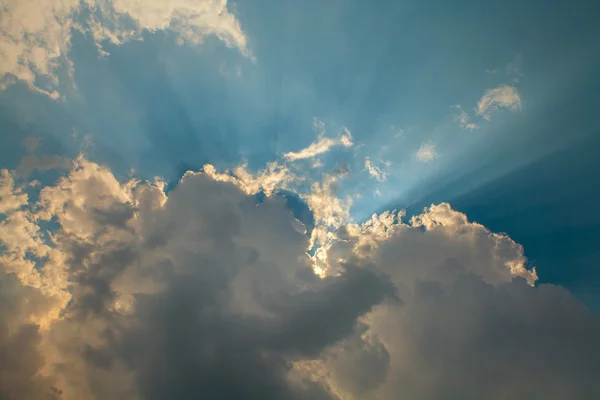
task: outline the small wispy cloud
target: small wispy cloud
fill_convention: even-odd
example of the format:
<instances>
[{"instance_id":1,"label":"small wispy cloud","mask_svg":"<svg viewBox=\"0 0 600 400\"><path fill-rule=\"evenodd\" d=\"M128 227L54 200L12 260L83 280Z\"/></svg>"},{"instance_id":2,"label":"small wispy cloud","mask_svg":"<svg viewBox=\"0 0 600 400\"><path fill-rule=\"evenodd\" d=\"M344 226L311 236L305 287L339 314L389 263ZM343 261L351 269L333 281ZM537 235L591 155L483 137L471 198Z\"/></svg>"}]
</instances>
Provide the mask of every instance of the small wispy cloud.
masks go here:
<instances>
[{"instance_id":1,"label":"small wispy cloud","mask_svg":"<svg viewBox=\"0 0 600 400\"><path fill-rule=\"evenodd\" d=\"M377 166L373 164L369 157L365 157L365 168L370 175L378 181L381 182L385 182L387 179L388 173L384 169Z\"/></svg>"},{"instance_id":2,"label":"small wispy cloud","mask_svg":"<svg viewBox=\"0 0 600 400\"><path fill-rule=\"evenodd\" d=\"M421 145L419 149L416 153L416 157L418 161L425 163L431 162L432 161L439 156L439 153L437 152L435 144L428 142Z\"/></svg>"},{"instance_id":3,"label":"small wispy cloud","mask_svg":"<svg viewBox=\"0 0 600 400\"><path fill-rule=\"evenodd\" d=\"M29 175L34 171L45 171L55 169L59 169L68 170L72 164L72 160L67 157L47 154L37 154L37 150L41 144L39 138L29 137L22 143L27 150L27 154L21 158L18 166L15 172L17 177L24 177Z\"/></svg>"},{"instance_id":4,"label":"small wispy cloud","mask_svg":"<svg viewBox=\"0 0 600 400\"><path fill-rule=\"evenodd\" d=\"M398 127L394 125L392 125L391 124L390 129L393 133L393 137L396 138L397 138L401 137L404 133L404 129Z\"/></svg>"},{"instance_id":5,"label":"small wispy cloud","mask_svg":"<svg viewBox=\"0 0 600 400\"><path fill-rule=\"evenodd\" d=\"M289 152L284 154L284 158L287 160L292 161L311 158L329 151L329 150L339 142L331 138L321 137L316 142L312 143L307 147L297 152Z\"/></svg>"},{"instance_id":6,"label":"small wispy cloud","mask_svg":"<svg viewBox=\"0 0 600 400\"><path fill-rule=\"evenodd\" d=\"M344 130L344 134L341 135L339 141L340 139L340 143L345 147L350 147L354 145L353 140L351 132L346 128Z\"/></svg>"},{"instance_id":7,"label":"small wispy cloud","mask_svg":"<svg viewBox=\"0 0 600 400\"><path fill-rule=\"evenodd\" d=\"M462 128L470 130L474 130L478 129L478 125L470 121L470 118L468 113L459 105L454 105L456 106L452 106L459 112L455 115L454 121L455 120Z\"/></svg>"},{"instance_id":8,"label":"small wispy cloud","mask_svg":"<svg viewBox=\"0 0 600 400\"><path fill-rule=\"evenodd\" d=\"M314 160L311 166L316 169L318 168L322 168L324 165L323 161L322 160L317 158L317 159Z\"/></svg>"},{"instance_id":9,"label":"small wispy cloud","mask_svg":"<svg viewBox=\"0 0 600 400\"><path fill-rule=\"evenodd\" d=\"M504 84L487 90L479 100L474 110L475 116L481 117L490 122L492 113L502 108L507 110L516 111L521 109L521 98L516 86ZM502 75L502 79L510 78L510 81L514 84L518 84L523 75L521 65L522 63L521 58L518 56L505 67L485 70L486 74L491 76ZM458 105L451 106L457 110L454 120L458 125L464 129L473 130L478 129L479 125L473 122L470 114L464 110L462 106Z\"/></svg>"},{"instance_id":10,"label":"small wispy cloud","mask_svg":"<svg viewBox=\"0 0 600 400\"><path fill-rule=\"evenodd\" d=\"M501 108L503 108L515 111L521 109L521 99L517 89L513 86L504 85L499 87L487 90L480 100L478 102L475 111L477 115L481 116L488 121L491 120L491 113Z\"/></svg>"},{"instance_id":11,"label":"small wispy cloud","mask_svg":"<svg viewBox=\"0 0 600 400\"><path fill-rule=\"evenodd\" d=\"M315 128L319 130L319 136L317 141L312 143L307 147L297 152L288 152L283 155L284 159L290 161L294 161L313 158L329 151L335 146L352 147L354 144L351 132L345 127L342 134L337 138L329 138L324 136L325 131L321 121L315 121Z\"/></svg>"},{"instance_id":12,"label":"small wispy cloud","mask_svg":"<svg viewBox=\"0 0 600 400\"><path fill-rule=\"evenodd\" d=\"M21 177L30 175L33 171L44 171L56 169L61 169L66 170L71 166L72 162L68 157L53 155L41 154L43 155L32 154L28 154L22 157L16 170L16 175Z\"/></svg>"}]
</instances>

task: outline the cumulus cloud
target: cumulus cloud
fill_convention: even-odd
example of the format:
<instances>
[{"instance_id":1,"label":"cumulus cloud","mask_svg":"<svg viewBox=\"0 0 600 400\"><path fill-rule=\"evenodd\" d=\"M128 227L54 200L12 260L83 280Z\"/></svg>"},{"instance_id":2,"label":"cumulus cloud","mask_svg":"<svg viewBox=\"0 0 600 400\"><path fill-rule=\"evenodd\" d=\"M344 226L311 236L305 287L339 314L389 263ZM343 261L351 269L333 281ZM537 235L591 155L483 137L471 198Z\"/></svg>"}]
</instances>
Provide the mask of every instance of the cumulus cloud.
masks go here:
<instances>
[{"instance_id":1,"label":"cumulus cloud","mask_svg":"<svg viewBox=\"0 0 600 400\"><path fill-rule=\"evenodd\" d=\"M284 159L290 161L294 161L306 159L311 159L317 156L328 152L335 146L351 147L354 145L351 132L346 128L344 128L342 133L336 138L325 137L324 123L322 121L315 119L314 125L316 130L318 131L318 140L312 143L307 147L297 152L288 152L283 155Z\"/></svg>"},{"instance_id":2,"label":"cumulus cloud","mask_svg":"<svg viewBox=\"0 0 600 400\"><path fill-rule=\"evenodd\" d=\"M178 0L174 2L121 0L8 0L3 3L0 19L0 90L18 80L25 82L31 89L55 98L59 97L59 83L58 72L61 67L71 67L68 57L73 30L80 30L93 38L101 54L106 54L102 47L105 42L120 45L132 39L140 39L143 31L167 30L176 33L179 44L199 45L208 36L215 35L228 46L236 48L249 57L247 39L236 17L229 10L226 0Z\"/></svg>"},{"instance_id":3,"label":"cumulus cloud","mask_svg":"<svg viewBox=\"0 0 600 400\"><path fill-rule=\"evenodd\" d=\"M78 157L69 172L53 185L41 188L35 202L23 190L28 183L3 170L0 184L2 227L21 234L0 233L4 257L0 263L0 397L36 399L171 399L202 398L329 399L545 398L598 398L600 389L595 376L600 360L600 321L566 291L553 285L536 285L536 270L528 267L523 248L505 235L495 234L443 203L429 207L408 220L403 212L384 212L361 224L348 221L349 202L336 200L335 175L315 184L304 197L327 236L318 245L328 272L317 276L314 258L307 253L313 239L305 234L268 177L280 170L272 166L254 175L243 168L236 173L222 173L208 166L203 173L187 173L168 195L163 181L119 181L109 169ZM255 192L266 186L274 189L258 203ZM45 233L45 221L55 226Z\"/></svg>"},{"instance_id":4,"label":"cumulus cloud","mask_svg":"<svg viewBox=\"0 0 600 400\"><path fill-rule=\"evenodd\" d=\"M521 99L517 89L513 86L504 85L499 87L487 90L479 101L475 110L477 115L481 116L488 121L491 119L491 113L501 108L503 108L514 111L521 109Z\"/></svg>"},{"instance_id":5,"label":"cumulus cloud","mask_svg":"<svg viewBox=\"0 0 600 400\"><path fill-rule=\"evenodd\" d=\"M432 161L439 156L439 153L437 152L435 144L428 142L430 143L423 143L418 150L415 155L418 161L425 163L431 162Z\"/></svg>"}]
</instances>

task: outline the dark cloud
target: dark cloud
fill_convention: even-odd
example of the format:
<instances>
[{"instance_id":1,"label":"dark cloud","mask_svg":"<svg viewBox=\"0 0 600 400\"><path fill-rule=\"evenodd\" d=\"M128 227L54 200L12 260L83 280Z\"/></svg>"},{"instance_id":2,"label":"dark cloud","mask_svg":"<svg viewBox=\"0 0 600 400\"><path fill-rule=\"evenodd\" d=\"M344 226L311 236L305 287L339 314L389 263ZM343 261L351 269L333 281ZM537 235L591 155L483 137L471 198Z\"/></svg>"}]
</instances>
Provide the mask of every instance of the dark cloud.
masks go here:
<instances>
[{"instance_id":1,"label":"dark cloud","mask_svg":"<svg viewBox=\"0 0 600 400\"><path fill-rule=\"evenodd\" d=\"M219 298L223 288L215 287L213 282L202 281L198 276L175 277L167 291L155 296L145 296L138 298L135 327L123 333L123 339L114 345L119 354L136 373L139 392L146 399L231 398L272 399L303 398L302 390L295 391L286 383L285 374L287 368L285 359L279 354L268 352L264 322L253 318L245 318L224 313L221 308ZM324 391L320 397L327 398Z\"/></svg>"},{"instance_id":2,"label":"dark cloud","mask_svg":"<svg viewBox=\"0 0 600 400\"><path fill-rule=\"evenodd\" d=\"M596 381L600 368L600 320L563 288L548 285L531 288L522 278L496 286L487 284L474 274L460 273L451 284L430 280L416 281L409 306L389 312L385 317L391 320L384 329L376 329L396 363L388 373L386 383L378 389L378 398L439 399L507 399L594 399L600 397L600 384Z\"/></svg>"},{"instance_id":3,"label":"dark cloud","mask_svg":"<svg viewBox=\"0 0 600 400\"><path fill-rule=\"evenodd\" d=\"M138 257L138 252L134 249L130 247L116 245L117 247L95 257L95 259L90 256L83 260L82 264L73 264L71 272L74 280L72 295L72 301L68 311L84 316L92 313L97 315L102 313L109 308L111 301L114 301L116 295L112 287L112 283L127 267L132 265Z\"/></svg>"},{"instance_id":4,"label":"dark cloud","mask_svg":"<svg viewBox=\"0 0 600 400\"><path fill-rule=\"evenodd\" d=\"M527 270L522 248L506 236L493 234L444 204L429 208L407 225L391 214L378 217L361 227L351 224L338 230L336 239L319 254L340 275L318 278L306 253L310 240L295 228L289 202L281 196L251 197L230 183L216 182L202 174L187 174L166 198L159 188L146 183L124 189L104 170L82 162L72 177L60 182L60 190L46 192L45 199L60 227L53 235L53 244L61 253L49 253L40 278L28 286L22 284L34 274L17 276L5 272L8 261L0 262L0 370L3 378L0 399L48 399L83 400L284 399L299 400L368 399L600 399L600 386L596 380L600 367L600 320L562 288L546 285L531 287L536 272ZM58 290L47 283L64 268L70 300L47 330L32 323L48 316L53 306L44 292Z\"/></svg>"},{"instance_id":5,"label":"dark cloud","mask_svg":"<svg viewBox=\"0 0 600 400\"><path fill-rule=\"evenodd\" d=\"M282 296L276 299L271 306L281 318L279 330L276 335L269 340L271 346L276 348L287 349L291 343L296 343L291 350L297 350L301 355L313 357L318 355L326 345L332 344L349 336L356 324L357 318L369 311L371 307L379 303L385 298L393 296L395 291L393 286L387 279L369 270L347 266L344 274L340 277L326 279L318 285L321 289L303 291L295 295Z\"/></svg>"},{"instance_id":6,"label":"dark cloud","mask_svg":"<svg viewBox=\"0 0 600 400\"><path fill-rule=\"evenodd\" d=\"M38 376L38 372L43 366L45 361L38 349L41 339L38 326L27 322L26 319L27 315L42 307L43 298L31 288L23 287L14 274L0 276L0 400L19 400L23 399L38 400L61 400L61 392L53 386L53 380L49 377Z\"/></svg>"},{"instance_id":7,"label":"dark cloud","mask_svg":"<svg viewBox=\"0 0 600 400\"><path fill-rule=\"evenodd\" d=\"M267 307L275 313L269 317L250 317L228 312L225 306L227 297L228 283L220 271L208 271L212 265L198 265L198 270L181 275L172 275L168 283L168 289L157 295L138 295L133 327L123 329L110 345L110 351L135 371L139 391L144 399L229 398L266 399L306 399L331 398L326 388L317 385L293 386L286 378L290 360L315 357L327 346L352 334L356 319L392 290L385 280L368 271L353 271L343 278L325 284L313 291L302 291L293 296L283 295L271 299ZM106 365L105 357L100 352L89 350L90 361Z\"/></svg>"},{"instance_id":8,"label":"dark cloud","mask_svg":"<svg viewBox=\"0 0 600 400\"><path fill-rule=\"evenodd\" d=\"M362 336L369 333L369 326L363 323L359 323L352 336L340 342L338 346L338 351L326 352L325 357L329 357L329 362L337 380L352 393L358 397L367 395L378 387L383 384L389 372L390 366L390 355L386 348L380 341L375 338L367 340Z\"/></svg>"},{"instance_id":9,"label":"dark cloud","mask_svg":"<svg viewBox=\"0 0 600 400\"><path fill-rule=\"evenodd\" d=\"M292 217L284 198L265 198L258 208L256 201L231 185L215 182L201 175L186 177L171 194L165 206L149 213L140 204L138 223L146 224L143 232L136 231L130 223L132 206L117 202L89 209L91 236L58 235L59 244L71 255L67 260L71 283L71 300L63 313L64 318L54 329L54 335L62 336L60 347L67 360L60 366L66 375L80 376L89 396L94 395L99 399L111 399L134 394L142 399L236 398L277 399L334 399L326 385L308 380L293 382L289 376L294 361L317 357L325 348L353 334L358 319L384 298L395 294L388 278L371 270L348 266L343 275L322 280L316 277L305 254L308 238L293 229ZM123 366L132 378L130 391L109 387ZM114 306L124 291L130 290L135 307L124 316ZM158 288L145 293L136 288L144 280ZM70 213L72 201L67 200L65 212ZM78 205L76 213L89 212Z\"/></svg>"},{"instance_id":10,"label":"dark cloud","mask_svg":"<svg viewBox=\"0 0 600 400\"><path fill-rule=\"evenodd\" d=\"M97 223L103 225L112 226L123 229L127 228L126 223L133 217L135 210L130 204L124 203L115 203L117 204L112 204L106 209L94 209L93 211Z\"/></svg>"}]
</instances>

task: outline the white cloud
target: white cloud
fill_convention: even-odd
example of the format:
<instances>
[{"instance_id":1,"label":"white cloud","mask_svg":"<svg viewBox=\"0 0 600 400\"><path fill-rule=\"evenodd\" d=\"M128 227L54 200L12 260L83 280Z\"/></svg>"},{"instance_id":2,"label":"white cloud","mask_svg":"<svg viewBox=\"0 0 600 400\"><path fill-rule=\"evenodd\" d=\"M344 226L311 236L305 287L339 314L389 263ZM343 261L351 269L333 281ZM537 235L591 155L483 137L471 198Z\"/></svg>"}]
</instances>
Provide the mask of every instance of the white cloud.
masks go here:
<instances>
[{"instance_id":1,"label":"white cloud","mask_svg":"<svg viewBox=\"0 0 600 400\"><path fill-rule=\"evenodd\" d=\"M383 169L378 167L372 163L369 157L365 158L365 168L371 176L380 182L385 182L387 179L387 173L388 172Z\"/></svg>"},{"instance_id":2,"label":"white cloud","mask_svg":"<svg viewBox=\"0 0 600 400\"><path fill-rule=\"evenodd\" d=\"M218 172L214 166L209 164L204 166L203 172L216 181L227 182L232 183L237 186L247 194L254 194L262 191L270 196L275 190L288 188L291 183L302 179L290 171L287 167L276 162L270 162L265 168L254 175L247 170L247 165L243 164L235 168L231 173L228 171L222 172ZM185 174L194 175L192 171Z\"/></svg>"},{"instance_id":3,"label":"white cloud","mask_svg":"<svg viewBox=\"0 0 600 400\"><path fill-rule=\"evenodd\" d=\"M341 144L345 147L352 147L354 144L352 135L350 131L346 128L344 128L344 132L343 133L339 138Z\"/></svg>"},{"instance_id":4,"label":"white cloud","mask_svg":"<svg viewBox=\"0 0 600 400\"><path fill-rule=\"evenodd\" d=\"M41 189L39 204L30 200L9 171L3 171L0 186L2 213L0 240L6 252L0 262L0 325L0 354L1 398L78 400L88 398L150 400L173 398L354 399L527 398L533 393L545 399L597 398L600 392L595 366L600 362L600 320L564 289L546 284L535 286L536 272L528 267L523 248L505 235L495 234L444 203L430 206L407 221L404 212L384 212L361 224L349 222L349 202L336 198L337 177L326 176L305 197L325 238L316 257L333 275L319 280L312 272L313 261L306 251L312 240L274 189L288 178L273 166L253 175L243 169L227 175L207 166L204 173L188 173L168 195L163 181L118 181L110 170L79 157L68 174L55 184ZM42 234L41 222L50 219L57 225L49 236ZM252 193L265 187L273 189L259 205ZM5 361L18 358L18 367Z\"/></svg>"},{"instance_id":5,"label":"white cloud","mask_svg":"<svg viewBox=\"0 0 600 400\"><path fill-rule=\"evenodd\" d=\"M322 160L317 158L317 159L314 160L311 166L311 167L317 169L317 168L321 168L325 165L324 164Z\"/></svg>"},{"instance_id":6,"label":"white cloud","mask_svg":"<svg viewBox=\"0 0 600 400\"><path fill-rule=\"evenodd\" d=\"M455 120L462 128L470 130L474 130L479 128L478 125L470 121L470 118L467 112L462 109L462 106L458 105L455 105L454 108L456 108L458 112L455 117Z\"/></svg>"},{"instance_id":7,"label":"white cloud","mask_svg":"<svg viewBox=\"0 0 600 400\"><path fill-rule=\"evenodd\" d=\"M22 188L15 186L15 181L13 175L8 170L4 169L0 171L0 213L6 213L17 210L28 203L28 196L22 192Z\"/></svg>"},{"instance_id":8,"label":"white cloud","mask_svg":"<svg viewBox=\"0 0 600 400\"><path fill-rule=\"evenodd\" d=\"M438 151L437 153L436 146L432 143L423 143L419 149L416 153L416 157L418 161L425 163L431 162L432 161L439 156Z\"/></svg>"},{"instance_id":9,"label":"white cloud","mask_svg":"<svg viewBox=\"0 0 600 400\"><path fill-rule=\"evenodd\" d=\"M301 195L313 213L315 225L310 238L308 249L315 249L316 251L312 259L315 270L320 274L324 275L332 273L327 258L327 248L334 236L333 232L349 221L350 217L350 211L352 204L352 199L349 195L344 199L339 197L337 193L340 177L333 175L324 175L322 182L313 182L310 193Z\"/></svg>"},{"instance_id":10,"label":"white cloud","mask_svg":"<svg viewBox=\"0 0 600 400\"><path fill-rule=\"evenodd\" d=\"M318 155L328 152L331 148L340 143L336 140L331 138L324 137L320 137L316 142L312 143L307 147L297 152L289 152L284 154L283 156L286 160L293 161L310 158L312 158Z\"/></svg>"},{"instance_id":11,"label":"white cloud","mask_svg":"<svg viewBox=\"0 0 600 400\"><path fill-rule=\"evenodd\" d=\"M317 156L328 152L335 146L352 147L354 143L351 132L346 127L337 139L325 137L324 124L320 121L316 120L315 127L319 132L319 136L317 141L312 143L307 147L297 152L288 152L283 155L284 159L290 161L294 161L313 158Z\"/></svg>"},{"instance_id":12,"label":"white cloud","mask_svg":"<svg viewBox=\"0 0 600 400\"><path fill-rule=\"evenodd\" d=\"M487 90L486 92L478 102L476 110L475 109L477 115L481 116L487 120L491 120L491 113L501 108L503 108L515 111L521 109L521 100L518 91L515 87L506 85Z\"/></svg>"},{"instance_id":13,"label":"white cloud","mask_svg":"<svg viewBox=\"0 0 600 400\"><path fill-rule=\"evenodd\" d=\"M101 54L105 54L101 43L106 41L119 45L129 40L141 38L141 31L169 30L178 34L179 42L194 45L201 44L207 36L215 35L230 47L235 47L248 57L247 38L235 16L229 11L226 0L180 0L167 2L158 0L143 1L127 0L8 0L4 2L0 26L0 90L17 80L25 82L31 89L55 98L59 97L58 69L64 66L71 66L67 59L70 47L72 29L78 29L90 34L94 38ZM90 15L82 26L78 23L79 17L86 14Z\"/></svg>"}]
</instances>

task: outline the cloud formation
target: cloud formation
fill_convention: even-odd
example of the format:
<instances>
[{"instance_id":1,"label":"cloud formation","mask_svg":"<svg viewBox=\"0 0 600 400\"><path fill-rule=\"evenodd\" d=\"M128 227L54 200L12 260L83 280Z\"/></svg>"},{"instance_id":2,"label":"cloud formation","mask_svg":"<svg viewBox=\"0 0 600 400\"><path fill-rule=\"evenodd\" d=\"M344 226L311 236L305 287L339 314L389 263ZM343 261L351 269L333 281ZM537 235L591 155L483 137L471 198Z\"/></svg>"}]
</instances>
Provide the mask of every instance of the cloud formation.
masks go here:
<instances>
[{"instance_id":1,"label":"cloud formation","mask_svg":"<svg viewBox=\"0 0 600 400\"><path fill-rule=\"evenodd\" d=\"M255 194L266 182L283 181L279 169L270 167L255 175L242 168L237 173L225 174L208 167L201 173L187 173L168 195L163 181L118 181L110 170L80 157L56 184L41 188L33 201L26 181L3 169L0 185L0 238L3 248L0 271L0 397L36 399L175 399L198 398L329 399L545 398L598 398L600 387L595 377L600 360L600 320L562 288L550 285L536 285L536 270L528 268L522 247L505 235L493 233L444 203L429 207L407 220L403 212L384 212L361 224L346 221L346 202L335 203L335 176L315 184L305 199L327 235L319 245L326 273L317 277L315 258L306 253L313 240L305 235L276 189L258 203Z\"/></svg>"},{"instance_id":2,"label":"cloud formation","mask_svg":"<svg viewBox=\"0 0 600 400\"><path fill-rule=\"evenodd\" d=\"M480 100L477 102L476 114L487 120L491 120L491 113L501 108L503 108L515 111L521 109L521 99L517 89L513 86L504 85L499 87L487 90Z\"/></svg>"},{"instance_id":3,"label":"cloud formation","mask_svg":"<svg viewBox=\"0 0 600 400\"><path fill-rule=\"evenodd\" d=\"M418 161L424 163L428 163L432 161L439 156L439 153L437 152L435 144L428 142L430 143L423 143L418 150L415 155Z\"/></svg>"},{"instance_id":4,"label":"cloud formation","mask_svg":"<svg viewBox=\"0 0 600 400\"><path fill-rule=\"evenodd\" d=\"M369 174L371 176L380 182L385 182L387 179L387 172L383 169L379 167L378 167L372 163L369 157L365 158L365 168Z\"/></svg>"},{"instance_id":5,"label":"cloud formation","mask_svg":"<svg viewBox=\"0 0 600 400\"><path fill-rule=\"evenodd\" d=\"M470 118L468 113L459 105L455 105L454 107L458 112L455 116L455 120L459 125L461 127L468 130L475 130L479 128L480 127L476 124L470 121Z\"/></svg>"},{"instance_id":6,"label":"cloud formation","mask_svg":"<svg viewBox=\"0 0 600 400\"><path fill-rule=\"evenodd\" d=\"M307 159L311 159L317 156L329 152L333 146L342 146L348 148L354 145L351 132L345 127L337 138L331 138L325 137L324 123L322 121L315 119L314 126L318 133L318 137L317 141L312 143L307 147L297 152L288 152L283 155L284 160L293 161Z\"/></svg>"},{"instance_id":7,"label":"cloud formation","mask_svg":"<svg viewBox=\"0 0 600 400\"><path fill-rule=\"evenodd\" d=\"M25 82L31 89L55 98L59 98L59 69L73 67L68 58L73 30L78 30L93 37L100 54L107 54L103 47L104 42L119 45L134 39L140 39L143 31L153 32L163 30L175 32L179 44L199 45L207 36L215 35L228 46L238 48L244 55L249 55L246 36L235 16L229 11L226 0L178 0L174 2L166 2L158 0L143 1L127 0L8 0L4 2L0 25L0 90L18 80Z\"/></svg>"},{"instance_id":8,"label":"cloud formation","mask_svg":"<svg viewBox=\"0 0 600 400\"><path fill-rule=\"evenodd\" d=\"M71 160L67 157L48 154L37 154L37 150L40 144L38 139L29 137L24 142L24 146L28 153L20 159L19 164L15 172L19 176L28 176L35 171L44 171L58 169L68 170L71 166Z\"/></svg>"}]
</instances>

